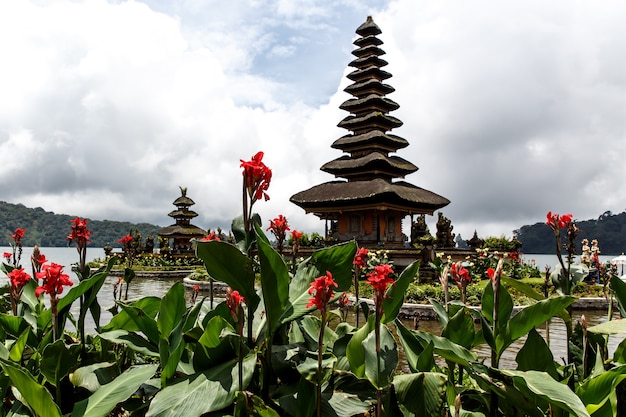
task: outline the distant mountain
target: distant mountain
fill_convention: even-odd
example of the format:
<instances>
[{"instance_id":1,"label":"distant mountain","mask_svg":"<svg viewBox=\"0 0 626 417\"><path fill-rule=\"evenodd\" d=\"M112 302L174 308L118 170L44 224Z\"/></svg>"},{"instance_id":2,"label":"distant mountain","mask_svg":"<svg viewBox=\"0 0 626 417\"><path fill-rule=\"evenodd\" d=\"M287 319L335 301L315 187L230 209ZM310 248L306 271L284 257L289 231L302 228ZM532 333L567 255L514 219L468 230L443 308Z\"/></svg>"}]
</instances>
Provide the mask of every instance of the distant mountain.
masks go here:
<instances>
[{"instance_id":1,"label":"distant mountain","mask_svg":"<svg viewBox=\"0 0 626 417\"><path fill-rule=\"evenodd\" d=\"M595 219L574 222L581 229L577 238L577 254L580 254L582 239L586 238L590 241L594 239L598 240L600 250L602 254L609 255L618 255L626 251L626 212L615 214L607 211ZM523 244L522 251L526 253L547 254L555 254L555 244L553 231L544 223L537 223L533 225L526 225L513 232L515 237ZM562 236L563 242L565 242L565 236Z\"/></svg>"},{"instance_id":2,"label":"distant mountain","mask_svg":"<svg viewBox=\"0 0 626 417\"><path fill-rule=\"evenodd\" d=\"M48 212L41 208L28 208L21 204L12 204L0 201L0 246L9 246L9 240L15 229L20 228L26 229L26 233L22 242L24 246L57 247L67 246L67 236L71 231L71 224L69 220L73 220L76 216ZM134 235L136 229L140 234L143 241L151 235L155 238L155 246L158 245L157 234L162 227L146 223L133 224L135 223L104 220L88 220L88 227L92 232L92 241L88 246L93 247L104 247L107 243L114 247L121 247L117 240L130 233Z\"/></svg>"}]
</instances>

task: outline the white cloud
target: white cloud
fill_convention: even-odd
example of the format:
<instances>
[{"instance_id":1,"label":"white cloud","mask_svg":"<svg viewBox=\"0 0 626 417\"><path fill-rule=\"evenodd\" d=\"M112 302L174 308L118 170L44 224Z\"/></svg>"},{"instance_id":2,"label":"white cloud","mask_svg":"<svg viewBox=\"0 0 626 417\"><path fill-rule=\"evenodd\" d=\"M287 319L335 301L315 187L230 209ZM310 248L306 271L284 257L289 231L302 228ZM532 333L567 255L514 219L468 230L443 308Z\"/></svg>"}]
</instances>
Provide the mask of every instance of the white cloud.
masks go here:
<instances>
[{"instance_id":1,"label":"white cloud","mask_svg":"<svg viewBox=\"0 0 626 417\"><path fill-rule=\"evenodd\" d=\"M521 225L542 221L547 211L571 212L579 219L593 218L606 210L623 211L626 187L624 183L626 59L623 55L626 31L620 20L626 6L614 1L599 7L587 2L527 2L379 1L370 6L356 0L331 3L308 0L295 2L139 1L30 1L0 2L0 152L0 192L7 201L79 216L170 224L167 215L180 186L188 186L201 227L227 226L240 209L240 161L263 149L274 175L269 202L257 206L265 221L283 212L297 230L321 231L324 224L287 201L292 194L333 178L318 167L341 154L329 145L345 132L335 126L346 114L337 108L349 96L343 92L355 28L371 13L381 29L395 93L389 96L402 106L393 114L406 124L393 132L408 139L411 145L398 153L421 168L406 179L453 200L443 211L466 240L476 228L481 236L508 234Z\"/></svg>"}]
</instances>

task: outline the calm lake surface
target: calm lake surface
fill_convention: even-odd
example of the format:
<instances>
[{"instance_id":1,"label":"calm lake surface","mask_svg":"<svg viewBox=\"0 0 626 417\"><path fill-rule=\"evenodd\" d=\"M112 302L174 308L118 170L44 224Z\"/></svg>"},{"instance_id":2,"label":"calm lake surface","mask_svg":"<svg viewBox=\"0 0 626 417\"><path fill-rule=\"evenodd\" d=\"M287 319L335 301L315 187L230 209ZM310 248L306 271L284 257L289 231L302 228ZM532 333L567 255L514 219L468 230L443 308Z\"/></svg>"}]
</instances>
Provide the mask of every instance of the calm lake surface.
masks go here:
<instances>
[{"instance_id":1,"label":"calm lake surface","mask_svg":"<svg viewBox=\"0 0 626 417\"><path fill-rule=\"evenodd\" d=\"M130 300L147 296L162 296L179 279L155 279L135 278L130 286L128 296ZM74 247L39 248L48 260L65 266L65 271L76 284L78 281L76 275L71 272L71 265L78 262L78 253ZM560 358L565 358L565 324L557 318L550 321L550 344L555 360L562 362ZM117 277L108 277L99 294L99 301L103 309L101 324L107 323L112 315L104 309L114 305L113 294L114 285L117 281ZM580 315L584 314L590 326L607 321L607 310L602 310L574 311L574 322L580 321ZM502 368L515 368L515 355L524 343L524 339L521 339L508 349L501 361ZM524 260L529 261L533 259L541 271L546 264L554 267L558 259L553 255L532 255L524 254ZM424 321L419 322L419 329L436 334L441 334L441 325L436 321ZM32 253L32 248L23 248L21 263L30 274L30 257ZM626 335L616 335L609 338L609 354L612 355L619 343L624 339ZM99 248L87 248L87 259L104 258L104 251ZM490 354L489 348L485 345L475 350L480 359L488 359ZM8 280L3 273L0 279L0 285L7 284ZM539 333L545 337L545 325L538 329ZM609 261L613 256L601 256L601 261ZM0 247L0 251L5 252L11 251L11 247ZM78 303L75 303L72 310L78 316ZM413 321L404 324L409 328L413 328ZM191 299L191 290L187 290L187 300ZM619 318L618 313L614 313L614 318ZM200 296L209 296L201 292Z\"/></svg>"}]
</instances>

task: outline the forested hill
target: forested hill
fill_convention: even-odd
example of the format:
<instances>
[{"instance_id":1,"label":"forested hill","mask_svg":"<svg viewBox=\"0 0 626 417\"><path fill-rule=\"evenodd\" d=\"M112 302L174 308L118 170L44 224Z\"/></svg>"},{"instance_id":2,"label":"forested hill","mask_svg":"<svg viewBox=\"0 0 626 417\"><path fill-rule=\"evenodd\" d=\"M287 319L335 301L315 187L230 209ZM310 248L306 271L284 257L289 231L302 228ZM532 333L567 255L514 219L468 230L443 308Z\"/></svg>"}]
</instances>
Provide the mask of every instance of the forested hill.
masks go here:
<instances>
[{"instance_id":1,"label":"forested hill","mask_svg":"<svg viewBox=\"0 0 626 417\"><path fill-rule=\"evenodd\" d=\"M576 225L581 229L577 238L577 254L580 254L581 244L581 240L586 238L590 241L597 238L602 255L618 255L626 251L626 211L616 215L608 211L594 219L581 221L576 219ZM524 253L551 254L555 254L555 244L553 230L544 223L535 223L537 224L523 226L519 229L514 231L514 236L523 243L522 250ZM564 243L566 236L562 236Z\"/></svg>"},{"instance_id":2,"label":"forested hill","mask_svg":"<svg viewBox=\"0 0 626 417\"><path fill-rule=\"evenodd\" d=\"M67 237L71 230L70 220L73 220L76 216L48 212L41 208L28 208L21 204L12 204L0 201L0 246L9 246L9 240L16 228L25 228L26 232L22 242L23 246L58 247L67 246ZM162 227L146 223L135 224L134 223L104 220L100 221L88 219L88 227L92 232L92 241L88 246L95 247L104 247L107 243L114 247L122 246L116 241L130 232L134 234L137 229L144 241L152 233L156 243L157 232Z\"/></svg>"}]
</instances>

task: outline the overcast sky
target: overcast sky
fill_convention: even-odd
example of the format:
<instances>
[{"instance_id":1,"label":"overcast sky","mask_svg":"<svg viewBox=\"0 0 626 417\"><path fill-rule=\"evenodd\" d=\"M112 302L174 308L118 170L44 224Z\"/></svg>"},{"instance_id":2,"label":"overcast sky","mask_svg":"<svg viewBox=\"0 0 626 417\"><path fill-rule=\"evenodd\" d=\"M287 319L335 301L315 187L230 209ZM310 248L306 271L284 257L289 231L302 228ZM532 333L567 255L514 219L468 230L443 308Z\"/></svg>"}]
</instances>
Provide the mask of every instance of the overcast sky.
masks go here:
<instances>
[{"instance_id":1,"label":"overcast sky","mask_svg":"<svg viewBox=\"0 0 626 417\"><path fill-rule=\"evenodd\" d=\"M544 221L546 211L570 212L579 220L595 218L607 210L619 213L626 208L626 24L626 1L471 1L259 0L237 1L209 0L72 0L12 0L0 4L0 200L82 217L169 225L173 201L180 195L179 186L186 186L198 215L194 223L202 228L229 227L231 218L241 212L241 176L239 162L262 150L273 175L269 201L255 205L265 224L281 212L297 230L323 232L323 222L289 202L290 195L334 178L318 169L321 165L342 155L329 145L347 132L335 125L348 114L337 107L350 96L344 90L356 28L371 14L381 30L394 93L388 96L402 106L391 114L405 123L393 132L411 143L397 154L421 168L405 180L452 200L442 212L453 221L454 230L468 240L476 229L480 236L510 236L515 228ZM436 216L427 219L434 234Z\"/></svg>"}]
</instances>

